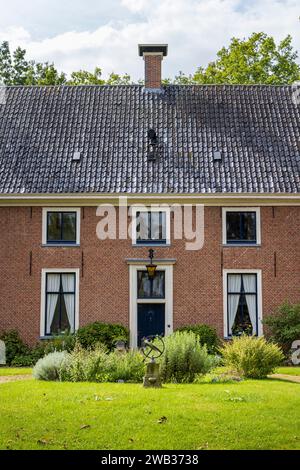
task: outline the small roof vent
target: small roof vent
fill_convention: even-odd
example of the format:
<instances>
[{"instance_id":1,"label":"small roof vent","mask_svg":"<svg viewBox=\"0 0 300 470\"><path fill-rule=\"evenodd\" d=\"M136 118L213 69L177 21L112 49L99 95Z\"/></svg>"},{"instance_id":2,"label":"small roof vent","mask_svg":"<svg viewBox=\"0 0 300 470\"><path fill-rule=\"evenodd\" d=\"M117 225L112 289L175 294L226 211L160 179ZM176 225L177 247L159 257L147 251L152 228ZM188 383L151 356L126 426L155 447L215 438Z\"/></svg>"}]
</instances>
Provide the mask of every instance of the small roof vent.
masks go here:
<instances>
[{"instance_id":1,"label":"small roof vent","mask_svg":"<svg viewBox=\"0 0 300 470\"><path fill-rule=\"evenodd\" d=\"M81 157L81 153L79 151L75 151L73 154L72 160L75 161L80 161Z\"/></svg>"},{"instance_id":2,"label":"small roof vent","mask_svg":"<svg viewBox=\"0 0 300 470\"><path fill-rule=\"evenodd\" d=\"M221 152L219 150L215 150L217 151L214 151L213 156L214 161L218 161L222 160Z\"/></svg>"}]
</instances>

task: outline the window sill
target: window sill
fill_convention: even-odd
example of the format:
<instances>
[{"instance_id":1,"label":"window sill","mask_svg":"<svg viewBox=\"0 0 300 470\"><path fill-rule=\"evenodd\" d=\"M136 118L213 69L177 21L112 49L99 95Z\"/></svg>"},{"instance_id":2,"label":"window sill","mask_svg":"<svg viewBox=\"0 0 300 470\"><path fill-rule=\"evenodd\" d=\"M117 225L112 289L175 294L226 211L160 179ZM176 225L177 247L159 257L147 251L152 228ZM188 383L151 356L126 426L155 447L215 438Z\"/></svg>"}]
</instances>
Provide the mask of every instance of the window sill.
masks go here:
<instances>
[{"instance_id":1,"label":"window sill","mask_svg":"<svg viewBox=\"0 0 300 470\"><path fill-rule=\"evenodd\" d=\"M80 247L80 244L76 244L58 243L55 243L51 244L41 244L41 247L45 248L49 248L53 247L58 248L56 247L71 248L76 248Z\"/></svg>"},{"instance_id":2,"label":"window sill","mask_svg":"<svg viewBox=\"0 0 300 470\"><path fill-rule=\"evenodd\" d=\"M224 242L222 246L227 248L244 247L260 248L261 246L261 244L242 243L232 244L224 244Z\"/></svg>"},{"instance_id":3,"label":"window sill","mask_svg":"<svg viewBox=\"0 0 300 470\"><path fill-rule=\"evenodd\" d=\"M169 243L133 243L132 246L135 247L143 247L141 248L150 247L169 247L172 245Z\"/></svg>"}]
</instances>

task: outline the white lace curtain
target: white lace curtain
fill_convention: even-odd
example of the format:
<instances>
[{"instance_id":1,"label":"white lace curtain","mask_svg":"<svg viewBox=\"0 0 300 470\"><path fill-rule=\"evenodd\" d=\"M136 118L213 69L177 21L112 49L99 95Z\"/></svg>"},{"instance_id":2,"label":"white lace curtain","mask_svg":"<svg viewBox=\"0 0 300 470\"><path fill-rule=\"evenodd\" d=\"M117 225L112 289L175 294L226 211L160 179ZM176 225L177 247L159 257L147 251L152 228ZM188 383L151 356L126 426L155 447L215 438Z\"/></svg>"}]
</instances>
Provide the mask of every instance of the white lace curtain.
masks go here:
<instances>
[{"instance_id":1,"label":"white lace curtain","mask_svg":"<svg viewBox=\"0 0 300 470\"><path fill-rule=\"evenodd\" d=\"M256 326L257 321L256 308L257 310L256 303L256 295L251 295L246 293L252 293L252 294L256 292L256 276L252 274L245 274L247 275L243 275L243 281L246 300L248 308L249 314L253 329L253 334L255 334L256 333L257 325Z\"/></svg>"},{"instance_id":2,"label":"white lace curtain","mask_svg":"<svg viewBox=\"0 0 300 470\"><path fill-rule=\"evenodd\" d=\"M232 329L235 321L236 316L240 298L240 294L237 293L241 291L241 282L243 278L243 283L247 305L250 318L253 329L253 334L255 334L257 327L257 317L256 312L257 308L256 303L256 274L245 274L241 275L235 274L228 276L228 285L227 290L228 294L228 329L230 334L232 333Z\"/></svg>"},{"instance_id":3,"label":"white lace curtain","mask_svg":"<svg viewBox=\"0 0 300 470\"><path fill-rule=\"evenodd\" d=\"M70 325L71 332L75 331L74 330L75 310L75 294L74 296L75 288L75 276L72 274L63 274L62 277L62 284L63 288L65 305L69 323Z\"/></svg>"},{"instance_id":4,"label":"white lace curtain","mask_svg":"<svg viewBox=\"0 0 300 470\"><path fill-rule=\"evenodd\" d=\"M228 295L228 328L230 335L232 332L232 330L237 312L238 306L239 304L240 294L232 294ZM237 293L241 291L241 275L229 275L228 278L228 285L227 289L228 293L232 292Z\"/></svg>"},{"instance_id":5,"label":"white lace curtain","mask_svg":"<svg viewBox=\"0 0 300 470\"><path fill-rule=\"evenodd\" d=\"M50 334L51 332L51 327L53 320L57 304L59 292L60 282L60 275L58 274L48 274L47 279L47 291L52 293L48 294L47 301L47 310L46 314L47 318L47 323L46 334Z\"/></svg>"}]
</instances>

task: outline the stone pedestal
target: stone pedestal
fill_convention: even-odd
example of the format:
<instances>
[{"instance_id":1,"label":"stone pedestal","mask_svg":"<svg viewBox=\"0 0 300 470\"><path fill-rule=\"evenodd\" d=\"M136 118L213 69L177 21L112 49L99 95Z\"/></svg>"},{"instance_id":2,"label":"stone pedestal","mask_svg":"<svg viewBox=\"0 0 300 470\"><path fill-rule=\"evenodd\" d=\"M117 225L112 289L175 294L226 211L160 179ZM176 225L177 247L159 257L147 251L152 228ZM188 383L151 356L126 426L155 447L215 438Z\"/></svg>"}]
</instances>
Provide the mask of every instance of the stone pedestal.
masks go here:
<instances>
[{"instance_id":1,"label":"stone pedestal","mask_svg":"<svg viewBox=\"0 0 300 470\"><path fill-rule=\"evenodd\" d=\"M147 364L146 369L146 373L143 380L143 386L147 388L161 388L160 368L159 364L154 362L151 362Z\"/></svg>"}]
</instances>

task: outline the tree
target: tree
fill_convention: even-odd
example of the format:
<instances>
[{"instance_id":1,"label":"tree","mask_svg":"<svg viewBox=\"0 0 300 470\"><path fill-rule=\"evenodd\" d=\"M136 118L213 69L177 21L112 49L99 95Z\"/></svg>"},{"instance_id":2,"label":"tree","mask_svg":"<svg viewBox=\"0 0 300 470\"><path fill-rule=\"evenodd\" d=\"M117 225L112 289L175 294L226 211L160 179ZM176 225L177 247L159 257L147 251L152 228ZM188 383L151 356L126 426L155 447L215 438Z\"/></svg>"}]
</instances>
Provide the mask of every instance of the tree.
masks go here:
<instances>
[{"instance_id":1,"label":"tree","mask_svg":"<svg viewBox=\"0 0 300 470\"><path fill-rule=\"evenodd\" d=\"M26 60L26 50L18 47L12 54L9 47L9 43L6 41L0 45L0 81L5 85L60 85L66 83L66 75L63 73L59 73L53 64L45 63L37 63L33 60L29 61Z\"/></svg>"},{"instance_id":2,"label":"tree","mask_svg":"<svg viewBox=\"0 0 300 470\"><path fill-rule=\"evenodd\" d=\"M254 33L247 39L243 39L233 38L228 48L223 47L217 54L217 60L209 64L206 69L199 67L193 77L192 82L199 84L263 84L278 85L291 84L298 80L300 76L300 67L296 60L298 56L297 52L293 50L291 36L289 35L277 46L273 37L271 37L261 31L260 33Z\"/></svg>"}]
</instances>

